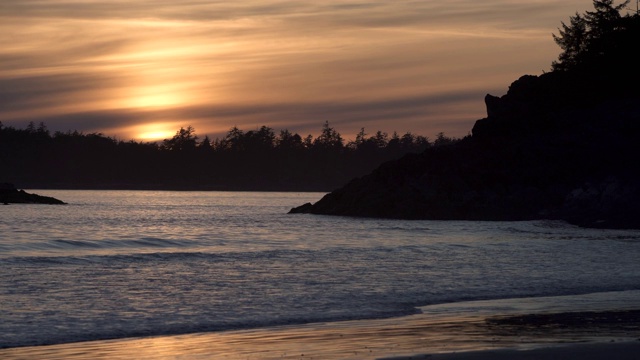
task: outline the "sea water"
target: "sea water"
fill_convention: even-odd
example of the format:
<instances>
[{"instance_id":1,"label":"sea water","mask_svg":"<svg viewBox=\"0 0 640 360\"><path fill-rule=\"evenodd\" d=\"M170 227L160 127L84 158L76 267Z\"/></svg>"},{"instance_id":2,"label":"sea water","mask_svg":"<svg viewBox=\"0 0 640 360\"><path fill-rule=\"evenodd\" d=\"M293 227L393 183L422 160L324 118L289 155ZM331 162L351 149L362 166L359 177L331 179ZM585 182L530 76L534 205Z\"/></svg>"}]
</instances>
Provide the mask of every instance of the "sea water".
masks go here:
<instances>
[{"instance_id":1,"label":"sea water","mask_svg":"<svg viewBox=\"0 0 640 360\"><path fill-rule=\"evenodd\" d=\"M341 320L390 318L417 313L427 305L450 304L449 309L464 301L594 294L640 290L640 231L586 229L555 221L494 222L385 220L286 213L292 207L319 200L323 193L120 191L73 191L27 190L63 200L69 205L0 205L0 348L146 336L263 328L276 325L336 322Z\"/></svg>"}]
</instances>

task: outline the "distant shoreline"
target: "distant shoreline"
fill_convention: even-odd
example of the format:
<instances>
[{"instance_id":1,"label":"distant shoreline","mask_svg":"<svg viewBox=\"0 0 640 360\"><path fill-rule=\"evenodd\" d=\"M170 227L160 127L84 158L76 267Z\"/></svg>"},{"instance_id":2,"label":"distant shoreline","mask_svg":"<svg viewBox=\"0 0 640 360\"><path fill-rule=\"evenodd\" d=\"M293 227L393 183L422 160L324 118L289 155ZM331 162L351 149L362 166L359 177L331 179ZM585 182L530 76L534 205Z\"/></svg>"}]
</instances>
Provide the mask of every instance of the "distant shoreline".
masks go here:
<instances>
[{"instance_id":1,"label":"distant shoreline","mask_svg":"<svg viewBox=\"0 0 640 360\"><path fill-rule=\"evenodd\" d=\"M150 187L146 188L81 188L68 188L58 187L54 188L50 187L30 187L25 189L25 191L31 191L35 192L42 191L156 191L179 192L258 192L275 193L279 192L286 193L320 193L325 194L330 192L330 190L282 190L274 189L270 190L250 189L229 189L207 188L166 188L162 187L154 188Z\"/></svg>"},{"instance_id":2,"label":"distant shoreline","mask_svg":"<svg viewBox=\"0 0 640 360\"><path fill-rule=\"evenodd\" d=\"M28 184L22 188L34 191L41 190L82 190L109 191L113 190L120 191L215 191L238 192L315 192L328 193L335 189L330 189L319 187L255 187L242 187L220 186L177 186L155 185L128 186L67 186L59 185L55 186L39 184Z\"/></svg>"}]
</instances>

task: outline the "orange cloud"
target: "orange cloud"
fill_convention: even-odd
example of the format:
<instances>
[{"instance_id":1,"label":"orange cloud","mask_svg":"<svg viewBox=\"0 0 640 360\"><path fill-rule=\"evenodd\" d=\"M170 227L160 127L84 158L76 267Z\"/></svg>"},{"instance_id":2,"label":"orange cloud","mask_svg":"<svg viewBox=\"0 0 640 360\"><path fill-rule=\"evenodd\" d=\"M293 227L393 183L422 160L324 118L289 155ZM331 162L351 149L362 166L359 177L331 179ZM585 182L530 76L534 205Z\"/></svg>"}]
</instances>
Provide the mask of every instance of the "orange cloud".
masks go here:
<instances>
[{"instance_id":1,"label":"orange cloud","mask_svg":"<svg viewBox=\"0 0 640 360\"><path fill-rule=\"evenodd\" d=\"M410 131L430 136L442 131L455 136L465 136L475 120L484 116L483 96L487 93L504 94L510 82L525 74L537 74L549 69L559 50L550 37L564 19L589 7L588 1L554 1L460 0L446 3L439 1L327 1L322 3L266 0L222 3L195 1L67 1L5 0L0 5L0 121L17 125L45 120L50 129L92 131L144 139L160 135L142 129L160 124L180 126L193 125L199 134L216 135L233 126L249 129L264 125L306 133L317 133L326 119L344 134L354 134L362 127L385 131Z\"/></svg>"}]
</instances>

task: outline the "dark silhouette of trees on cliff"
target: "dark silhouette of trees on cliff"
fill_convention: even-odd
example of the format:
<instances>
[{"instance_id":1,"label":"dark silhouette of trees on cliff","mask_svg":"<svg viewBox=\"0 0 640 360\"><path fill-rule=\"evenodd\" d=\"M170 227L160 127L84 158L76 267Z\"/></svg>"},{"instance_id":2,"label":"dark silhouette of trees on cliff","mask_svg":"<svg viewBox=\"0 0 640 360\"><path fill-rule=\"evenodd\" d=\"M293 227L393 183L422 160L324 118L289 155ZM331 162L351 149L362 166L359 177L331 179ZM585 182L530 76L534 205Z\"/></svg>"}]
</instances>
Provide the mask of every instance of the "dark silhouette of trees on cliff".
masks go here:
<instances>
[{"instance_id":1,"label":"dark silhouette of trees on cliff","mask_svg":"<svg viewBox=\"0 0 640 360\"><path fill-rule=\"evenodd\" d=\"M408 153L419 153L431 146L442 144L442 133L433 144L425 137L408 132L401 136L395 133L390 137L380 130L367 137L363 129L356 137L356 141L346 141L338 131L325 122L318 137L300 135L285 129L278 131L266 126L246 131L233 127L221 138L211 139L206 135L201 141L192 125L179 129L172 138L157 142L123 141L97 133L86 134L78 131L56 132L52 135L44 124L29 124L24 130L0 124L0 179L27 188L165 189L242 190L308 190L329 191L356 177L363 176L385 161L396 159Z\"/></svg>"},{"instance_id":2,"label":"dark silhouette of trees on cliff","mask_svg":"<svg viewBox=\"0 0 640 360\"><path fill-rule=\"evenodd\" d=\"M637 13L622 15L621 11L626 10L629 0L625 1L616 6L613 0L594 0L594 11L587 11L583 14L578 13L570 17L569 25L563 22L558 35L553 35L554 40L563 51L559 56L557 60L552 63L552 69L562 71L577 69L596 71L603 66L610 69L623 68L627 71L635 71L634 67L624 68L628 66L633 66L637 65L638 56L636 46L640 33L640 17Z\"/></svg>"},{"instance_id":3,"label":"dark silhouette of trees on cliff","mask_svg":"<svg viewBox=\"0 0 640 360\"><path fill-rule=\"evenodd\" d=\"M614 5L612 1L594 1L595 10L571 18L554 38L564 51L553 65L553 71L538 76L526 74L513 82L502 97L486 95L487 117L476 121L470 136L458 141L439 133L431 147L420 154L411 154L380 166L369 174L354 180L326 195L314 204L307 203L293 209L291 213L305 213L402 219L461 220L503 220L561 219L580 226L640 229L640 168L636 165L640 154L640 93L637 66L640 60L636 47L640 34L640 18L637 11L630 15L619 14L628 4ZM384 138L384 133L374 137L369 145L363 128L352 147L375 149L376 138Z\"/></svg>"},{"instance_id":4,"label":"dark silhouette of trees on cliff","mask_svg":"<svg viewBox=\"0 0 640 360\"><path fill-rule=\"evenodd\" d=\"M594 1L595 10L571 18L571 24L565 24L555 39L564 51L553 65L553 71L538 76L524 75L510 85L507 93L500 97L486 95L487 117L476 122L471 136L450 144L445 134L438 135L433 147L418 155L409 155L381 166L368 175L355 180L327 195L313 205L306 203L291 212L412 219L517 220L543 219L562 219L578 225L613 228L638 228L640 211L640 170L635 164L640 154L640 114L637 64L640 59L635 48L640 35L638 14L624 15L619 14L627 4L614 5L612 1Z\"/></svg>"}]
</instances>

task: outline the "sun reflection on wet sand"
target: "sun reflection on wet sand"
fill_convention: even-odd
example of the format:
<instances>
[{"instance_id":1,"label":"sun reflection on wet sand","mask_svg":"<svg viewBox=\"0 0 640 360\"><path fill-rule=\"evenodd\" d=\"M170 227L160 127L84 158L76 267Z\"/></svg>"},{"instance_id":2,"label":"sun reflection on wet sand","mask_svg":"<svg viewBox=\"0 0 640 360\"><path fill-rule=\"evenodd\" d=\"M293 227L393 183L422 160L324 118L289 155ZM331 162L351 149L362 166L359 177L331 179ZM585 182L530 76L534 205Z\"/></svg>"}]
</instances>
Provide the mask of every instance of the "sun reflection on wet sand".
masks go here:
<instances>
[{"instance_id":1,"label":"sun reflection on wet sand","mask_svg":"<svg viewBox=\"0 0 640 360\"><path fill-rule=\"evenodd\" d=\"M196 359L200 358L233 359L291 359L295 358L314 359L371 359L383 356L397 356L418 353L447 351L448 349L471 350L489 348L487 344L481 345L488 340L477 329L476 319L470 322L464 321L424 323L417 316L411 320L399 321L395 319L355 322L347 322L275 328L250 331L240 331L104 341L0 350L0 354L5 359L45 358L50 359L79 359L89 356L94 359L129 359L134 353L137 358L148 359L166 359L175 358Z\"/></svg>"},{"instance_id":2,"label":"sun reflection on wet sand","mask_svg":"<svg viewBox=\"0 0 640 360\"><path fill-rule=\"evenodd\" d=\"M129 359L133 356L144 359L375 359L415 355L509 348L523 350L562 343L613 342L636 340L640 334L638 324L625 328L602 324L593 324L589 326L565 327L561 325L539 328L535 324L500 327L489 326L485 319L502 316L550 311L601 311L605 309L638 309L638 291L618 293L546 298L514 299L439 305L423 307L423 313L399 318L321 323L250 330L99 341L0 350L0 358L7 360L42 358L51 359ZM628 311L630 315L638 317L639 311ZM581 309L575 309L575 303L580 303Z\"/></svg>"}]
</instances>

